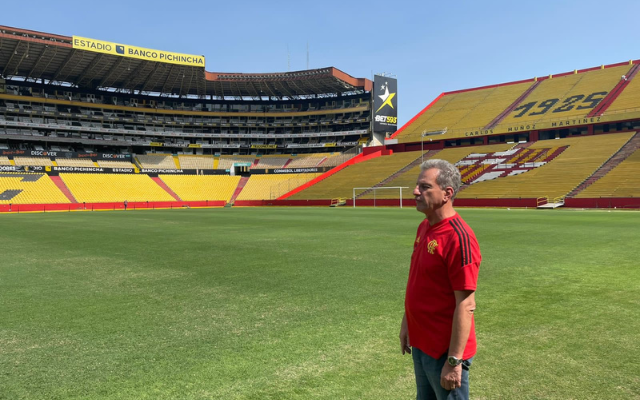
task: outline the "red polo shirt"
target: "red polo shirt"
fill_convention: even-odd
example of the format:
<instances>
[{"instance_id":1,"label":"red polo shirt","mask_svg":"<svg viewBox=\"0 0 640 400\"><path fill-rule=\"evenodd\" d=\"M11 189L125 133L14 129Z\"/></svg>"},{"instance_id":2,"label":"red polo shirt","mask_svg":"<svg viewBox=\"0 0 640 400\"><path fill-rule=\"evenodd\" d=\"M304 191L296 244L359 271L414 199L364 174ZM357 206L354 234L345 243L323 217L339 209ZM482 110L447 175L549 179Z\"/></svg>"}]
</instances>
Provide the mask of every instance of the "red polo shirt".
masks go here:
<instances>
[{"instance_id":1,"label":"red polo shirt","mask_svg":"<svg viewBox=\"0 0 640 400\"><path fill-rule=\"evenodd\" d=\"M427 218L420 224L415 241L405 299L405 308L409 332L410 344L436 359L445 354L449 348L452 329L453 315L456 305L454 290L476 290L478 272L481 260L481 255L475 235L469 226L457 214L430 226ZM475 326L472 319L471 331L462 357L467 360L476 354L476 343Z\"/></svg>"}]
</instances>

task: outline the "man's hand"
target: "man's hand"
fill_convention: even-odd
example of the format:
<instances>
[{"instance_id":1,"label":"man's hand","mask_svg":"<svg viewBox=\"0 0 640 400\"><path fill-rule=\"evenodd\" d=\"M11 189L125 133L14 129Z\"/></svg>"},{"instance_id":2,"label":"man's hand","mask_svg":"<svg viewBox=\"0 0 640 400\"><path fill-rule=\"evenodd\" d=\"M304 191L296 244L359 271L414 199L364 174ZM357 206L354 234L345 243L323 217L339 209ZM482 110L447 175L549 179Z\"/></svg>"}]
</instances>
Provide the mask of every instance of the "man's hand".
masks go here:
<instances>
[{"instance_id":1,"label":"man's hand","mask_svg":"<svg viewBox=\"0 0 640 400\"><path fill-rule=\"evenodd\" d=\"M453 390L461 386L462 365L460 365L453 367L446 361L441 373L441 379L440 383L443 388L447 390Z\"/></svg>"},{"instance_id":2,"label":"man's hand","mask_svg":"<svg viewBox=\"0 0 640 400\"><path fill-rule=\"evenodd\" d=\"M400 335L399 334L401 349L403 355L406 353L411 354L410 342L409 341L408 327L406 319L406 314L404 314L402 322L401 324Z\"/></svg>"}]
</instances>

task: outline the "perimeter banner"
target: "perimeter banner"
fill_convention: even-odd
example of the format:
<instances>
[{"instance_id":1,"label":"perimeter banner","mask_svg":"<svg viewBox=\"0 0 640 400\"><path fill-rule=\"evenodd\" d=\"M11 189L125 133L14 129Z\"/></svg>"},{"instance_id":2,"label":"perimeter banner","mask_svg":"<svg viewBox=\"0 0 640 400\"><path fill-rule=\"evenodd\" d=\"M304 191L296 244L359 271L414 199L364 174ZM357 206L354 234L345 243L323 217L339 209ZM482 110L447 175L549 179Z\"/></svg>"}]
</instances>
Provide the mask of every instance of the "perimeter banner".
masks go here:
<instances>
[{"instance_id":1,"label":"perimeter banner","mask_svg":"<svg viewBox=\"0 0 640 400\"><path fill-rule=\"evenodd\" d=\"M93 39L76 36L72 36L72 42L73 48L83 50L113 55L152 61L174 64L201 67L205 67L205 60L204 56L191 55L144 48L116 43Z\"/></svg>"},{"instance_id":2,"label":"perimeter banner","mask_svg":"<svg viewBox=\"0 0 640 400\"><path fill-rule=\"evenodd\" d=\"M374 112L374 132L395 132L397 129L397 79L376 75L375 74L374 79L373 112Z\"/></svg>"}]
</instances>

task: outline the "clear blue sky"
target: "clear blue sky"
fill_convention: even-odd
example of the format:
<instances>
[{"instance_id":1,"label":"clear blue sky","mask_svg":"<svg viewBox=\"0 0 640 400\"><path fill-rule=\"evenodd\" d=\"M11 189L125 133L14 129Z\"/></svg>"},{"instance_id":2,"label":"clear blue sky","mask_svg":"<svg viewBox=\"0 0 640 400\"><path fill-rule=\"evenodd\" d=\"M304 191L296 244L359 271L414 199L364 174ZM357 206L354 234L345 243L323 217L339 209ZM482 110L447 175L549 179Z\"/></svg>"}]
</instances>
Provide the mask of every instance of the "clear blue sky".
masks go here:
<instances>
[{"instance_id":1,"label":"clear blue sky","mask_svg":"<svg viewBox=\"0 0 640 400\"><path fill-rule=\"evenodd\" d=\"M636 28L640 5L638 0L526 1L365 1L184 1L40 1L27 2L3 2L0 24L64 35L75 35L144 47L206 56L206 70L214 72L279 72L288 70L287 48L290 56L290 70L307 69L307 43L309 43L309 68L334 66L355 77L372 78L372 73L387 72L398 76L399 124L404 124L442 92L524 79L640 58Z\"/></svg>"}]
</instances>

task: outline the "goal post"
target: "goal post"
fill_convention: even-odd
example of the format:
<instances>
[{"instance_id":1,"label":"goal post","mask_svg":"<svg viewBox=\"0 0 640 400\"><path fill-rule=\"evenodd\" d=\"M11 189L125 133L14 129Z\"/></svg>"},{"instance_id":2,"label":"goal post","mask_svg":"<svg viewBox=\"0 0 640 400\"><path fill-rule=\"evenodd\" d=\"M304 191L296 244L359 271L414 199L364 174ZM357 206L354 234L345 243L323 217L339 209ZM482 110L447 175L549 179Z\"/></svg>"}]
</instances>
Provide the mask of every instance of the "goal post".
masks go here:
<instances>
[{"instance_id":1,"label":"goal post","mask_svg":"<svg viewBox=\"0 0 640 400\"><path fill-rule=\"evenodd\" d=\"M398 191L399 195L399 204L402 209L402 199L403 201L402 190L405 189L409 189L409 187L355 187L352 189L353 195L353 208L356 208L356 200L357 196L356 194L356 190L360 190L359 195L367 191L373 191L373 206L376 207L376 199L377 191L383 190L387 190Z\"/></svg>"}]
</instances>

